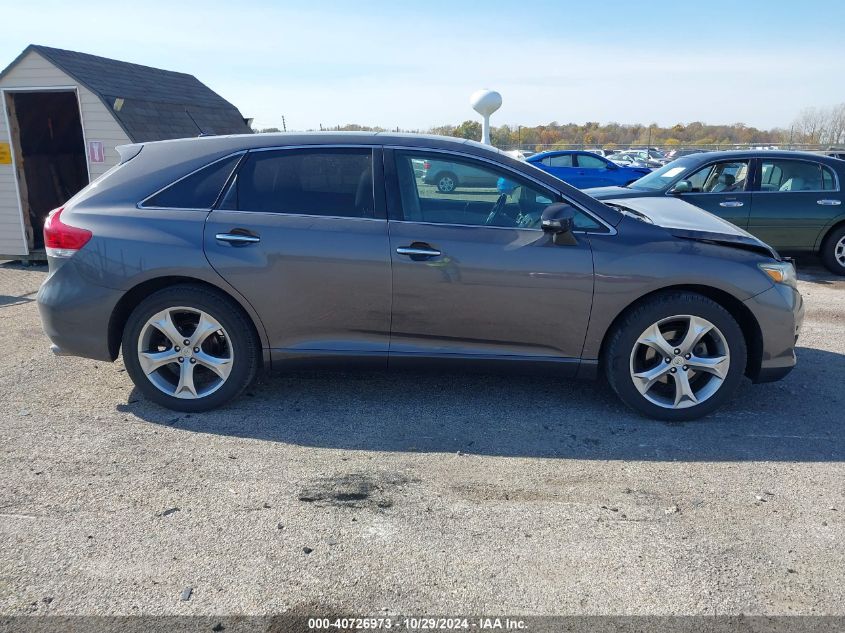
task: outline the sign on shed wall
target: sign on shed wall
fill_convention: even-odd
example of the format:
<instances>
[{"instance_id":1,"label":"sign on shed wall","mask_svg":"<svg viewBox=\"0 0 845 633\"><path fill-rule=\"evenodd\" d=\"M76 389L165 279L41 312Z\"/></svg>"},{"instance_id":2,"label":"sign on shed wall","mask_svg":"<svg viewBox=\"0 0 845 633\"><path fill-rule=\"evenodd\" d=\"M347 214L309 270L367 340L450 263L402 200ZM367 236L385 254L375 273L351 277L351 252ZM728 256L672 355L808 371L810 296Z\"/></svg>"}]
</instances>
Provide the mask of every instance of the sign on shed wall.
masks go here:
<instances>
[{"instance_id":1,"label":"sign on shed wall","mask_svg":"<svg viewBox=\"0 0 845 633\"><path fill-rule=\"evenodd\" d=\"M104 142L100 141L88 141L88 158L91 163L101 163L105 162Z\"/></svg>"}]
</instances>

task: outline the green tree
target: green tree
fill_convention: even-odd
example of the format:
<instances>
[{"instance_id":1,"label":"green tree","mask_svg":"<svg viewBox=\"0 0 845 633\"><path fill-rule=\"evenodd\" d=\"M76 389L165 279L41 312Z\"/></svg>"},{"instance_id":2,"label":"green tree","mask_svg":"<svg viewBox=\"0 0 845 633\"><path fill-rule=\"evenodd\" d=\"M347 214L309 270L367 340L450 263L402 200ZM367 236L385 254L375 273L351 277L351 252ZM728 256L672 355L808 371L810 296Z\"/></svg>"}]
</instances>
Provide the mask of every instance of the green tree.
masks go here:
<instances>
[{"instance_id":1,"label":"green tree","mask_svg":"<svg viewBox=\"0 0 845 633\"><path fill-rule=\"evenodd\" d=\"M454 129L451 135L457 137L473 140L480 141L482 133L482 125L478 121L466 120Z\"/></svg>"}]
</instances>

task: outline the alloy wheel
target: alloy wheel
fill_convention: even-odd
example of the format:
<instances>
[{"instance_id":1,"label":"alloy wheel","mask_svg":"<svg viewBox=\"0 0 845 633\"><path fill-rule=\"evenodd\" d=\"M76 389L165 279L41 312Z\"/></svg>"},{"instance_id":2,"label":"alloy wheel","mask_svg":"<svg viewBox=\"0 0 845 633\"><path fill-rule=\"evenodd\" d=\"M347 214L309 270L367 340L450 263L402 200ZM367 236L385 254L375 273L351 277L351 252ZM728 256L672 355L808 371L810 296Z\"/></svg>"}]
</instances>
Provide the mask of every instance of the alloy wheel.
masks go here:
<instances>
[{"instance_id":1,"label":"alloy wheel","mask_svg":"<svg viewBox=\"0 0 845 633\"><path fill-rule=\"evenodd\" d=\"M843 235L836 244L834 248L834 257L838 264L844 268L845 268L845 235Z\"/></svg>"},{"instance_id":2,"label":"alloy wheel","mask_svg":"<svg viewBox=\"0 0 845 633\"><path fill-rule=\"evenodd\" d=\"M715 325L702 317L691 315L676 315L659 320L650 326L638 337L630 355L630 375L633 383L642 396L655 405L670 409L681 409L698 405L714 395L724 383L730 367L730 350L725 337Z\"/></svg>"},{"instance_id":3,"label":"alloy wheel","mask_svg":"<svg viewBox=\"0 0 845 633\"><path fill-rule=\"evenodd\" d=\"M191 307L171 307L156 313L147 320L142 329L138 341L137 356L142 370L152 384L167 395L183 399L196 399L206 397L223 386L231 372L234 355L232 341L221 324L206 312Z\"/></svg>"},{"instance_id":4,"label":"alloy wheel","mask_svg":"<svg viewBox=\"0 0 845 633\"><path fill-rule=\"evenodd\" d=\"M456 187L455 182L453 178L449 176L444 176L439 179L438 184L438 188L441 192L448 193L452 192Z\"/></svg>"}]
</instances>

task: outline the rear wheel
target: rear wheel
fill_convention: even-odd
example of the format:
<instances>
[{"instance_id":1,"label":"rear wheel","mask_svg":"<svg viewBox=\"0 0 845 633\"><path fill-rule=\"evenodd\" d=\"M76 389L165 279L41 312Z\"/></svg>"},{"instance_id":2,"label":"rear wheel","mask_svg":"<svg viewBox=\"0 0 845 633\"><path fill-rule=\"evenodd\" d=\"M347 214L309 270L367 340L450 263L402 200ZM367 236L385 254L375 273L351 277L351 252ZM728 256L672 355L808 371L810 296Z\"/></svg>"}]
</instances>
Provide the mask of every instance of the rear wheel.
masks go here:
<instances>
[{"instance_id":1,"label":"rear wheel","mask_svg":"<svg viewBox=\"0 0 845 633\"><path fill-rule=\"evenodd\" d=\"M832 272L839 275L845 275L845 224L831 232L824 241L822 246L821 253L822 260L826 267Z\"/></svg>"},{"instance_id":2,"label":"rear wheel","mask_svg":"<svg viewBox=\"0 0 845 633\"><path fill-rule=\"evenodd\" d=\"M122 345L124 361L128 373L139 390L150 400L174 410L196 412L215 408L240 394L254 378L259 364L260 345L247 318L239 308L224 294L196 286L185 285L166 288L151 295L132 312L124 330Z\"/></svg>"},{"instance_id":3,"label":"rear wheel","mask_svg":"<svg viewBox=\"0 0 845 633\"><path fill-rule=\"evenodd\" d=\"M745 370L747 359L747 349L741 329L733 317L720 305L706 297L692 293L672 293L650 299L627 314L612 333L605 350L604 362L606 374L613 389L624 403L648 417L670 421L692 420L710 413L729 398L738 385Z\"/></svg>"}]
</instances>

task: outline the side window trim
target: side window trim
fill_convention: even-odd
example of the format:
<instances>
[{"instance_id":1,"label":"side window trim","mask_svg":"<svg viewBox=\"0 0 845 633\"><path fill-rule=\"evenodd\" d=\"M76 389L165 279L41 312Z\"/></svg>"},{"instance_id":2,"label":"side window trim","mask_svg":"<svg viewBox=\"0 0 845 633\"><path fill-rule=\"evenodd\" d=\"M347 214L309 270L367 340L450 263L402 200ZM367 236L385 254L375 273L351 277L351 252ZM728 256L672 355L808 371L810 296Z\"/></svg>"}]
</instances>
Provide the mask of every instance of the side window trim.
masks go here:
<instances>
[{"instance_id":1,"label":"side window trim","mask_svg":"<svg viewBox=\"0 0 845 633\"><path fill-rule=\"evenodd\" d=\"M414 146L406 146L391 145L384 146L385 154L385 162L389 161L389 168L385 168L385 176L390 204L389 209L389 221L421 224L415 220L406 220L403 215L398 188L398 176L395 166L395 150L425 153L434 153L487 163L493 167L514 175L518 178L529 181L541 189L561 198L601 226L607 229L600 231L578 230L573 232L581 234L616 235L617 231L614 227L586 209L561 191L557 190L527 174L519 172L508 166L486 158L471 154L447 150ZM484 227L477 225L472 225L441 223L421 223L426 224L435 224L439 226L469 226L475 228L494 228L514 230L514 227ZM541 228L522 228L517 230L543 231Z\"/></svg>"},{"instance_id":2,"label":"side window trim","mask_svg":"<svg viewBox=\"0 0 845 633\"><path fill-rule=\"evenodd\" d=\"M244 158L248 152L247 150L237 150L203 165L186 174L162 187L153 193L147 196L135 206L139 209L158 210L175 210L179 211L192 210L196 210L209 211L216 207L223 195L228 189L231 178L236 174L243 162ZM166 190L189 178L199 172L220 162L228 160L240 154L240 158L234 166L213 204L209 208L201 207L179 207L151 206L146 204L148 200L154 198Z\"/></svg>"},{"instance_id":3,"label":"side window trim","mask_svg":"<svg viewBox=\"0 0 845 633\"><path fill-rule=\"evenodd\" d=\"M758 158L759 167L756 171L761 175L757 180L753 193L766 194L778 193L782 194L787 193L835 193L840 191L839 175L837 171L827 164L807 158L783 157L769 158ZM834 189L821 189L793 191L770 191L761 189L762 171L763 164L766 160L773 161L785 161L802 162L816 165L819 169L820 182L824 183L824 169L833 174Z\"/></svg>"},{"instance_id":4,"label":"side window trim","mask_svg":"<svg viewBox=\"0 0 845 633\"><path fill-rule=\"evenodd\" d=\"M315 144L309 145L271 146L252 148L243 151L244 155L236 166L214 205L213 210L219 209L229 190L234 184L241 168L250 154L269 151L298 150L349 149L370 149L373 173L372 177L374 212L374 217L364 217L321 215L302 213L298 213L225 209L228 213L240 213L305 217L312 217L370 221L377 220L383 221L387 220L385 188L385 168L383 147L379 145L363 144Z\"/></svg>"}]
</instances>

